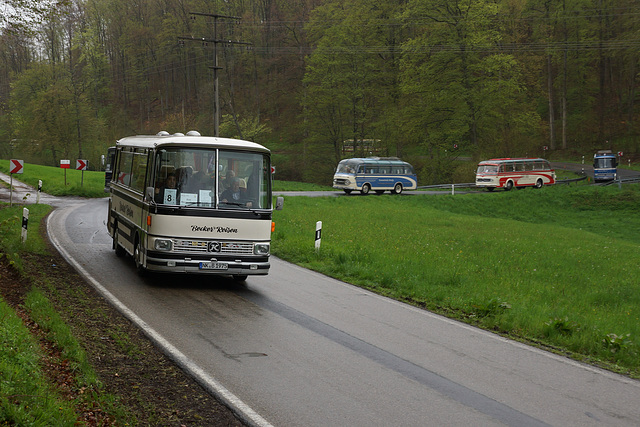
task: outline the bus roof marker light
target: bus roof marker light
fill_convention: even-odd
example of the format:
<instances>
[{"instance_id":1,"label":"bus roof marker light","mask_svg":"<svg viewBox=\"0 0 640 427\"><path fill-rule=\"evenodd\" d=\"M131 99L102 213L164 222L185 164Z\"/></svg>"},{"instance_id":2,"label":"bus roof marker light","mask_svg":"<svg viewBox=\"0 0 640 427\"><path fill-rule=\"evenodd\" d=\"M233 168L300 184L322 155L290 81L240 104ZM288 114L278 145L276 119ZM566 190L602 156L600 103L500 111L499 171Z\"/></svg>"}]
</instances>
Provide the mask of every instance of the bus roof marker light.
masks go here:
<instances>
[{"instance_id":1,"label":"bus roof marker light","mask_svg":"<svg viewBox=\"0 0 640 427\"><path fill-rule=\"evenodd\" d=\"M201 136L201 135L198 131L192 130L190 131L188 131L186 135L189 136Z\"/></svg>"},{"instance_id":2,"label":"bus roof marker light","mask_svg":"<svg viewBox=\"0 0 640 427\"><path fill-rule=\"evenodd\" d=\"M170 134L168 132L163 130L163 131L158 132L157 135L158 136L170 136Z\"/></svg>"}]
</instances>

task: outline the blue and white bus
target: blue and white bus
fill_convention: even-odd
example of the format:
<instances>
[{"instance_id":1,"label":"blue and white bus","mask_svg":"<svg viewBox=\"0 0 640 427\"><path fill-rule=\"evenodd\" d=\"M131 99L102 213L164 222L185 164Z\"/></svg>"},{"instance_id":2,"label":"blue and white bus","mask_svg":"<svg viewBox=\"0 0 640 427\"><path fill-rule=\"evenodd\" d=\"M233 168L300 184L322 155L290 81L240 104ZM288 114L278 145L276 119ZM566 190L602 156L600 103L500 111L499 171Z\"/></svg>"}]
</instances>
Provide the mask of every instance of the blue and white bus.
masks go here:
<instances>
[{"instance_id":1,"label":"blue and white bus","mask_svg":"<svg viewBox=\"0 0 640 427\"><path fill-rule=\"evenodd\" d=\"M616 155L610 150L598 150L594 156L593 164L594 172L594 182L603 181L610 181L616 179L617 169L617 162Z\"/></svg>"},{"instance_id":2,"label":"blue and white bus","mask_svg":"<svg viewBox=\"0 0 640 427\"><path fill-rule=\"evenodd\" d=\"M342 189L347 195L355 190L360 191L364 196L372 190L379 194L387 190L394 194L400 194L404 189L413 190L417 188L417 177L412 166L408 163L394 157L370 157L366 158L355 158L345 159L339 162L333 180L333 188Z\"/></svg>"}]
</instances>

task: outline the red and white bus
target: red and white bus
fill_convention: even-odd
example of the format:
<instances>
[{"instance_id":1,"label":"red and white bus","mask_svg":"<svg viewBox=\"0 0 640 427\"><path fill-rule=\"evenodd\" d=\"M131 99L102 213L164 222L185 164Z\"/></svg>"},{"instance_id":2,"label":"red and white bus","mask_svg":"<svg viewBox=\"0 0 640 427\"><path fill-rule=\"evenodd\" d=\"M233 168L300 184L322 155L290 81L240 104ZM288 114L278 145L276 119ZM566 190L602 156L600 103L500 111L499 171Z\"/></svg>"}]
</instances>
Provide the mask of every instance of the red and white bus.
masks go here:
<instances>
[{"instance_id":1,"label":"red and white bus","mask_svg":"<svg viewBox=\"0 0 640 427\"><path fill-rule=\"evenodd\" d=\"M515 187L518 188L529 187L540 188L544 185L554 184L556 180L555 171L551 168L550 164L547 160L540 158L501 158L499 159L492 159L480 162L477 169L476 178L476 186L487 188L490 192L495 188L503 188L508 191Z\"/></svg>"}]
</instances>

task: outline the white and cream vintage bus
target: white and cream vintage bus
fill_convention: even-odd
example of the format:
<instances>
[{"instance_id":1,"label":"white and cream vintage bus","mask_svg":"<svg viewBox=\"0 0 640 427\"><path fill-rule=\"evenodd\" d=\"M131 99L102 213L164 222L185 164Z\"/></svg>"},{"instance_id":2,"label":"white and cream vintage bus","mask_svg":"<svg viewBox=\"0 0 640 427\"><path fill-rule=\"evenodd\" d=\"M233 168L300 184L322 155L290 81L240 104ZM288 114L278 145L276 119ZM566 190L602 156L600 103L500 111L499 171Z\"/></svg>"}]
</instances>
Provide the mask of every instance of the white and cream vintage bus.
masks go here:
<instances>
[{"instance_id":1,"label":"white and cream vintage bus","mask_svg":"<svg viewBox=\"0 0 640 427\"><path fill-rule=\"evenodd\" d=\"M192 130L186 135L161 132L156 135L126 137L117 142L110 192L108 219L108 230L113 239L113 247L118 256L132 255L139 272L203 273L232 276L237 280L245 280L248 275L267 275L269 270L270 241L273 228L270 153L268 149L256 143L240 140L203 136ZM276 210L282 208L282 198L278 198Z\"/></svg>"},{"instance_id":2,"label":"white and cream vintage bus","mask_svg":"<svg viewBox=\"0 0 640 427\"><path fill-rule=\"evenodd\" d=\"M549 161L541 158L502 158L483 161L479 163L477 168L475 185L478 187L483 187L490 191L496 188L503 188L508 191L514 188L520 188L527 187L540 188L544 185L548 185L555 184L556 177L555 172L551 167Z\"/></svg>"}]
</instances>

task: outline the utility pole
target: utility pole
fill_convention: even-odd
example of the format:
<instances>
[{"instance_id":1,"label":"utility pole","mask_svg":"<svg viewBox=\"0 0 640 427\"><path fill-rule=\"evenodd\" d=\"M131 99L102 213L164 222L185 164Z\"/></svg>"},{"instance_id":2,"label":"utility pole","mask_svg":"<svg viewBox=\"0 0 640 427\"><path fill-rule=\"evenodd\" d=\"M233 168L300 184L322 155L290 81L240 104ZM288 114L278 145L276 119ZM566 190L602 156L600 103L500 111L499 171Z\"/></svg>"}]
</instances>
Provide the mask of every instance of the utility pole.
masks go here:
<instances>
[{"instance_id":1,"label":"utility pole","mask_svg":"<svg viewBox=\"0 0 640 427\"><path fill-rule=\"evenodd\" d=\"M217 32L217 28L218 20L223 19L235 20L237 23L242 18L238 17L215 14L195 12L190 12L191 15L194 15L193 19L197 16L203 16L213 18L213 38L178 37L182 45L184 44L183 40L200 41L205 48L209 43L213 43L214 51L213 58L214 66L209 68L213 70L214 84L214 110L213 114L214 128L214 136L219 136L219 118L220 114L219 99L218 70L223 68L218 66L218 59L217 54L218 48L218 44L233 45L249 45L252 43L218 39Z\"/></svg>"}]
</instances>

